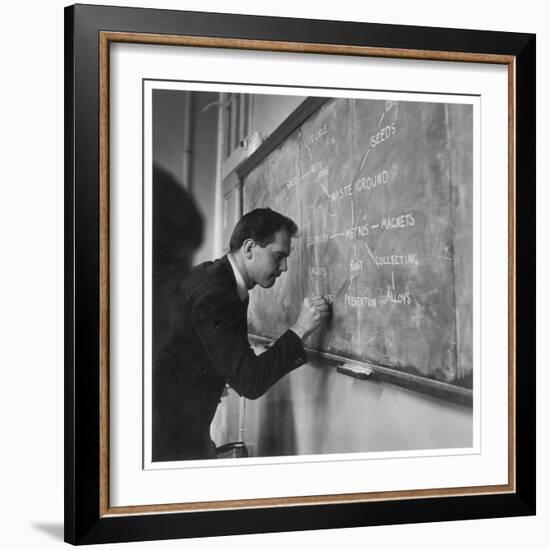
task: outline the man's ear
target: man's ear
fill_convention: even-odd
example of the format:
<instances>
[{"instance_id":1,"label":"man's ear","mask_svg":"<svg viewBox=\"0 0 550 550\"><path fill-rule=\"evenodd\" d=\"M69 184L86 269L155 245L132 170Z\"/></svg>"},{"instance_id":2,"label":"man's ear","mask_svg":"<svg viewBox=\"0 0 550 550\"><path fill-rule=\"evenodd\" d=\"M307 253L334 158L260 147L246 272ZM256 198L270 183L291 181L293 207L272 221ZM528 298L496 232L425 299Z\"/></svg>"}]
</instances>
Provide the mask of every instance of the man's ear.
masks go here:
<instances>
[{"instance_id":1,"label":"man's ear","mask_svg":"<svg viewBox=\"0 0 550 550\"><path fill-rule=\"evenodd\" d=\"M253 248L254 248L256 244L254 240L252 239L246 239L243 243L243 250L245 258L250 259L252 258L253 252Z\"/></svg>"}]
</instances>

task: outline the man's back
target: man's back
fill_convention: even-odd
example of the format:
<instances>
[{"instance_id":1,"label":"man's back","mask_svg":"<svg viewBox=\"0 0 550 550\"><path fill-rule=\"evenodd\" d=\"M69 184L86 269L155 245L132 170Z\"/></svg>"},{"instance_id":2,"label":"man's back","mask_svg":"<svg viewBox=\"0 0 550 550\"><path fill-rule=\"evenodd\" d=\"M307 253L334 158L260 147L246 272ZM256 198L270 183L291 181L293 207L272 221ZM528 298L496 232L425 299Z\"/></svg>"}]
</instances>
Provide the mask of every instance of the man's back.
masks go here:
<instances>
[{"instance_id":1,"label":"man's back","mask_svg":"<svg viewBox=\"0 0 550 550\"><path fill-rule=\"evenodd\" d=\"M207 262L194 267L180 286L176 297L178 314L165 344L158 352L154 362L153 377L153 460L175 460L212 457L213 453L210 437L210 425L216 410L225 382L211 366L197 332L197 323L193 318L193 312L198 303L206 301L215 303L222 298L226 307L234 310L246 328L246 312L239 311L239 303L232 274L226 258Z\"/></svg>"}]
</instances>

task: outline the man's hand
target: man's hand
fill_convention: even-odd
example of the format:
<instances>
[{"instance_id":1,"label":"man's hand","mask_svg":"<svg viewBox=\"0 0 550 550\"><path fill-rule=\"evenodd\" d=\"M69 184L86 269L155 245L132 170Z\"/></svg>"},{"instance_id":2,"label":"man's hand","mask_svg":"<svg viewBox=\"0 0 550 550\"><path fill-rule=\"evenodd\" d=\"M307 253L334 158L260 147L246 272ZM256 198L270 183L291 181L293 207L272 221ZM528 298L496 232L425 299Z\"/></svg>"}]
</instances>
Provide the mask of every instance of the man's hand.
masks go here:
<instances>
[{"instance_id":1,"label":"man's hand","mask_svg":"<svg viewBox=\"0 0 550 550\"><path fill-rule=\"evenodd\" d=\"M324 297L320 296L312 296L304 299L300 313L297 322L290 328L303 340L319 326L326 318L329 315L330 307Z\"/></svg>"}]
</instances>

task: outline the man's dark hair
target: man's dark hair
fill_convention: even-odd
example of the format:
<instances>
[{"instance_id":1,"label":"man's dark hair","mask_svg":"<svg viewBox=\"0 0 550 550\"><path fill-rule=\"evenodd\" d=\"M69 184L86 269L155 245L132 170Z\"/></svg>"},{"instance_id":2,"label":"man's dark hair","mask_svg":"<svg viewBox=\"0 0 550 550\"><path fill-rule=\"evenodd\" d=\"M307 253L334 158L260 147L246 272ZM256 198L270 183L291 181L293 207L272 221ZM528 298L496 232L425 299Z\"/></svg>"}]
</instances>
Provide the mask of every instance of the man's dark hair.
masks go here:
<instances>
[{"instance_id":1,"label":"man's dark hair","mask_svg":"<svg viewBox=\"0 0 550 550\"><path fill-rule=\"evenodd\" d=\"M230 250L233 251L239 249L245 240L249 238L253 239L256 243L263 247L275 240L274 234L283 228L288 231L290 237L294 237L299 229L293 220L268 208L258 208L249 212L242 217L234 228L230 241Z\"/></svg>"}]
</instances>

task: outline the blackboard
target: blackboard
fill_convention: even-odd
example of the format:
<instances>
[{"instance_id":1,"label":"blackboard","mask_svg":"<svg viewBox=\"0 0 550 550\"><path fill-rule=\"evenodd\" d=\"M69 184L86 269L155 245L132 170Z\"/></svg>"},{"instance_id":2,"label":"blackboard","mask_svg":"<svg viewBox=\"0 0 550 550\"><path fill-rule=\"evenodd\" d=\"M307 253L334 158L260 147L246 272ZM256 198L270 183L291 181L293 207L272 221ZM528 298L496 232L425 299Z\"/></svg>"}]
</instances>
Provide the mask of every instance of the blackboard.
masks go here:
<instances>
[{"instance_id":1,"label":"blackboard","mask_svg":"<svg viewBox=\"0 0 550 550\"><path fill-rule=\"evenodd\" d=\"M296 320L303 297L322 293L332 304L332 316L325 329L308 342L310 348L326 355L375 367L382 373L425 383L472 390L472 242L473 108L470 104L338 98L327 99L309 98L241 169L244 212L266 206L292 217L301 229L288 263L288 271L271 290L256 289L250 294L249 332L256 335L275 339Z\"/></svg>"}]
</instances>

